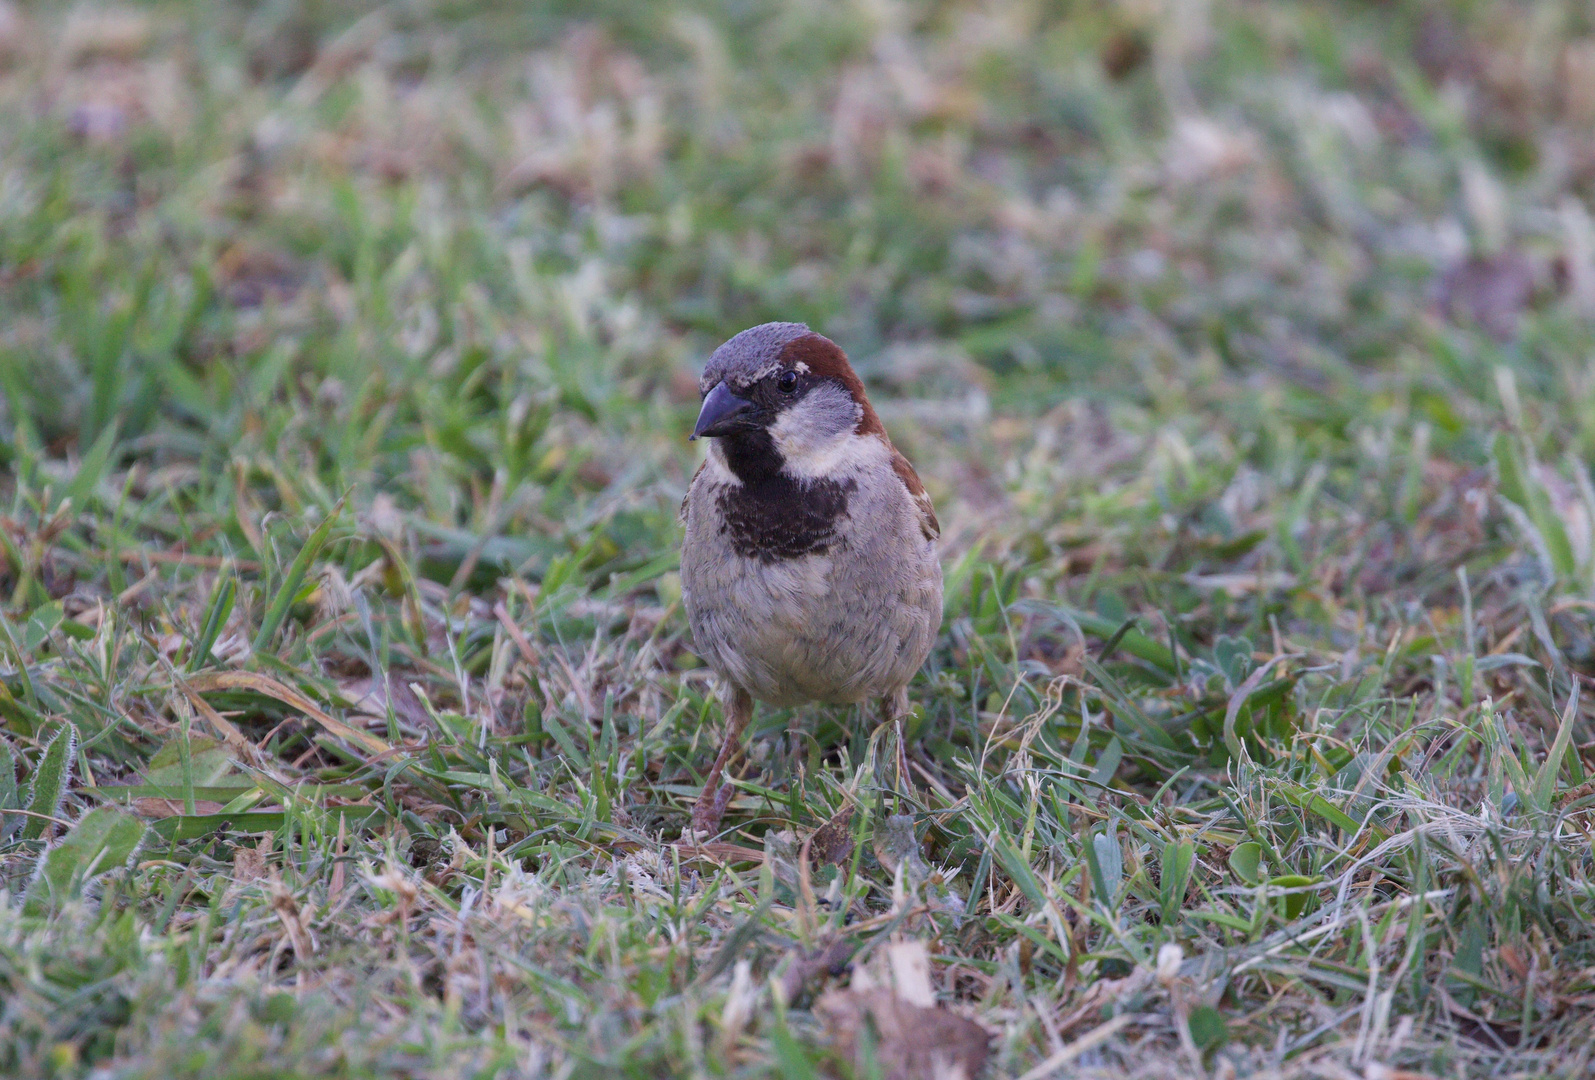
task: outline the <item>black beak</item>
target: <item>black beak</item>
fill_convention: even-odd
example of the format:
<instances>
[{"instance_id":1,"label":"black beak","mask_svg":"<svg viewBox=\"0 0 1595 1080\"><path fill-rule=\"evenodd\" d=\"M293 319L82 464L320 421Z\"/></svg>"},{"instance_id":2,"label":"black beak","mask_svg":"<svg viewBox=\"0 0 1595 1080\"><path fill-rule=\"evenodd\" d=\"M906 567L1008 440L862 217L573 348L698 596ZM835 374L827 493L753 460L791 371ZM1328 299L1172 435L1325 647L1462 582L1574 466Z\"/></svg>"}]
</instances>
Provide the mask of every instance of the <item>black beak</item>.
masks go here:
<instances>
[{"instance_id":1,"label":"black beak","mask_svg":"<svg viewBox=\"0 0 1595 1080\"><path fill-rule=\"evenodd\" d=\"M754 408L753 401L734 395L723 380L715 386L705 397L693 432L689 439L694 440L700 437L715 437L727 435L743 425L742 418Z\"/></svg>"}]
</instances>

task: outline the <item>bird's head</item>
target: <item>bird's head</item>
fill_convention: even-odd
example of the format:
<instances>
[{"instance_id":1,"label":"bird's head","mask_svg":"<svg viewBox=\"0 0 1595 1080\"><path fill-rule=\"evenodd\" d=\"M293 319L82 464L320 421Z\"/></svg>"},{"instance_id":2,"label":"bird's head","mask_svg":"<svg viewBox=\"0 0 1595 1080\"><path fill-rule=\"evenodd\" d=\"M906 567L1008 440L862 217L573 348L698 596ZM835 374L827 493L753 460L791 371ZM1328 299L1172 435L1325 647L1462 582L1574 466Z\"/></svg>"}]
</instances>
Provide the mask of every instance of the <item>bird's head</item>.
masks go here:
<instances>
[{"instance_id":1,"label":"bird's head","mask_svg":"<svg viewBox=\"0 0 1595 1080\"><path fill-rule=\"evenodd\" d=\"M706 437L720 439L722 455L738 474L763 463L798 475L817 476L830 472L861 438L884 437L883 428L844 352L833 342L798 323L768 323L743 331L720 346L710 357L700 381L702 407L691 438Z\"/></svg>"}]
</instances>

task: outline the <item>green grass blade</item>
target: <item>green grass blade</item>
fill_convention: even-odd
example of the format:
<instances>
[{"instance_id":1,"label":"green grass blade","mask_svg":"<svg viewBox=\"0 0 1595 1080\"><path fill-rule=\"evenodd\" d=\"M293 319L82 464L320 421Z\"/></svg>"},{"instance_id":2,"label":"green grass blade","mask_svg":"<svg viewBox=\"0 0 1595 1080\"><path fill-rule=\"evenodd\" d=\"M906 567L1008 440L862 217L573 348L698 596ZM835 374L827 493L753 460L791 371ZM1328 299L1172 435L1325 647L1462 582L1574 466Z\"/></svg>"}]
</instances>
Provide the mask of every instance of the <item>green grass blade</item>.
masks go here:
<instances>
[{"instance_id":1,"label":"green grass blade","mask_svg":"<svg viewBox=\"0 0 1595 1080\"><path fill-rule=\"evenodd\" d=\"M186 664L186 671L193 673L210 662L211 651L235 605L237 590L237 578L224 569L219 576L207 606L205 618Z\"/></svg>"},{"instance_id":2,"label":"green grass blade","mask_svg":"<svg viewBox=\"0 0 1595 1080\"><path fill-rule=\"evenodd\" d=\"M1533 780L1530 799L1534 809L1543 813L1550 809L1558 777L1571 742L1574 722L1577 718L1580 692L1579 682L1575 681L1551 748Z\"/></svg>"},{"instance_id":3,"label":"green grass blade","mask_svg":"<svg viewBox=\"0 0 1595 1080\"><path fill-rule=\"evenodd\" d=\"M19 794L16 771L17 765L16 757L8 742L0 738L0 808L20 808Z\"/></svg>"},{"instance_id":4,"label":"green grass blade","mask_svg":"<svg viewBox=\"0 0 1595 1080\"><path fill-rule=\"evenodd\" d=\"M252 644L253 652L264 653L285 620L296 595L314 559L320 554L341 514L344 502L341 498L325 519L312 533L292 562L270 605Z\"/></svg>"},{"instance_id":5,"label":"green grass blade","mask_svg":"<svg viewBox=\"0 0 1595 1080\"><path fill-rule=\"evenodd\" d=\"M77 505L82 506L95 491L103 478L110 464L113 452L117 444L120 424L114 419L100 433L82 459L76 473L62 493Z\"/></svg>"}]
</instances>

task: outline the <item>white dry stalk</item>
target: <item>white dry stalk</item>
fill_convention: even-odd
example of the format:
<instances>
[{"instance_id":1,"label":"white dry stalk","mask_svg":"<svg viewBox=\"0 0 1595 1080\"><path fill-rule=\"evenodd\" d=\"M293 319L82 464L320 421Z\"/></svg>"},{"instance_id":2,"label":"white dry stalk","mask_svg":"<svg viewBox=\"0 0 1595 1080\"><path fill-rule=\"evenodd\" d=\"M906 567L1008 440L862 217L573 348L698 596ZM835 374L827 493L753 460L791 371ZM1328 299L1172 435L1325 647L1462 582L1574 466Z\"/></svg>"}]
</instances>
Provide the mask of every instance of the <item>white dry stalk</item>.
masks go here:
<instances>
[{"instance_id":1,"label":"white dry stalk","mask_svg":"<svg viewBox=\"0 0 1595 1080\"><path fill-rule=\"evenodd\" d=\"M925 944L921 941L913 940L889 943L885 951L892 977L894 990L898 997L921 1008L932 1008L937 1003L931 982L929 957Z\"/></svg>"},{"instance_id":2,"label":"white dry stalk","mask_svg":"<svg viewBox=\"0 0 1595 1080\"><path fill-rule=\"evenodd\" d=\"M751 975L751 961L741 958L734 963L731 985L721 1012L719 1037L723 1053L732 1045L753 1017L762 991L755 985Z\"/></svg>"}]
</instances>

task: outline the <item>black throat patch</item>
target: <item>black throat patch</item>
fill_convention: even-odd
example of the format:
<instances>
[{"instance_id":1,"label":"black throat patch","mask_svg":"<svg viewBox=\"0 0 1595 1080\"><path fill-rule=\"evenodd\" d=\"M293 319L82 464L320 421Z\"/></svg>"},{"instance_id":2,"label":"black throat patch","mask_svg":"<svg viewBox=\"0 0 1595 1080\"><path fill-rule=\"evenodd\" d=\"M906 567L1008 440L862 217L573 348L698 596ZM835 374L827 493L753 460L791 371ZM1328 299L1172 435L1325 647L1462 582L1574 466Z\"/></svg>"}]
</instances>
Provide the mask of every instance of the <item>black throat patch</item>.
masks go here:
<instances>
[{"instance_id":1,"label":"black throat patch","mask_svg":"<svg viewBox=\"0 0 1595 1080\"><path fill-rule=\"evenodd\" d=\"M858 487L853 479L800 482L781 471L781 459L766 431L756 431L721 439L720 446L730 469L742 482L740 486L723 488L716 497L723 522L722 528L736 554L768 564L809 555L826 554L836 542L836 525L847 516L849 496Z\"/></svg>"}]
</instances>

